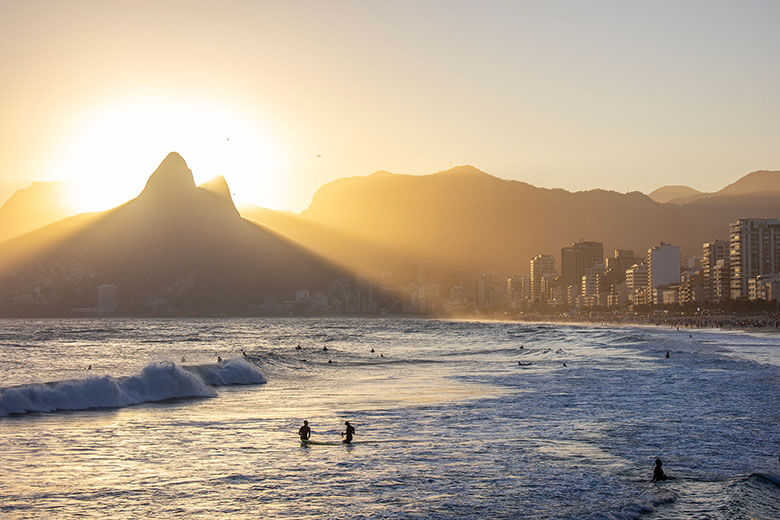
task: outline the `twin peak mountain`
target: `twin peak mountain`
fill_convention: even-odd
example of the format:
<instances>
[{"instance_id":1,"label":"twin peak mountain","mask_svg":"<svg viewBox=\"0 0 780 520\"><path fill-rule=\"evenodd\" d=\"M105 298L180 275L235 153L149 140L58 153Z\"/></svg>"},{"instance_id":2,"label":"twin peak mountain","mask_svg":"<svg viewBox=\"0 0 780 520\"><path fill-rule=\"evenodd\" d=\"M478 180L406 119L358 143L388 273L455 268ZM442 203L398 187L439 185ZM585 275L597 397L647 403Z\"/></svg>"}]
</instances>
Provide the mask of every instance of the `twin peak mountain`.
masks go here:
<instances>
[{"instance_id":1,"label":"twin peak mountain","mask_svg":"<svg viewBox=\"0 0 780 520\"><path fill-rule=\"evenodd\" d=\"M334 278L346 276L342 271L315 255L270 231L241 217L236 209L224 178L218 177L198 187L184 159L178 153L171 153L159 165L138 197L104 213L71 217L8 242L8 253L0 252L0 315L14 314L6 294L28 294L32 287L49 285L42 296L36 292L40 308L29 309L27 314L66 314L73 308L94 306L96 285L115 284L119 292L119 313L140 315L237 315L249 313L253 307L263 305L268 296L286 300L298 289L325 290Z\"/></svg>"}]
</instances>

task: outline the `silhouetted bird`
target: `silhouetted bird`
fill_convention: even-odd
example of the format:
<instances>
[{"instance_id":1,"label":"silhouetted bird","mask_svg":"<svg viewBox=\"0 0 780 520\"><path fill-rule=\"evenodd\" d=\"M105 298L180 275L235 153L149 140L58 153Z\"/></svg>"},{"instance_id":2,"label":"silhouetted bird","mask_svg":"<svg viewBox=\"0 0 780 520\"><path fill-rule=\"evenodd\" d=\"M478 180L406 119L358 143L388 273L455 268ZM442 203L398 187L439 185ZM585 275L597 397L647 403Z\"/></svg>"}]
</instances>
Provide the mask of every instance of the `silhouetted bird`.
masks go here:
<instances>
[{"instance_id":1,"label":"silhouetted bird","mask_svg":"<svg viewBox=\"0 0 780 520\"><path fill-rule=\"evenodd\" d=\"M665 358L668 358L666 359L670 358L670 353L668 350L665 355Z\"/></svg>"}]
</instances>

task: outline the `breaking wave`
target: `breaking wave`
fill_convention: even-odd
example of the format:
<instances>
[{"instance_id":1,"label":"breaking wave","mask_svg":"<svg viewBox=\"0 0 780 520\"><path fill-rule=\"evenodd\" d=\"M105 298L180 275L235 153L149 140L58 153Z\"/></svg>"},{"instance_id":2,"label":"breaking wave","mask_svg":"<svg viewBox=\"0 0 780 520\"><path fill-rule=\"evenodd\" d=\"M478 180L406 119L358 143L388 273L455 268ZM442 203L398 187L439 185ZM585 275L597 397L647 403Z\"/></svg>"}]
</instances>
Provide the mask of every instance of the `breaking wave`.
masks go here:
<instances>
[{"instance_id":1,"label":"breaking wave","mask_svg":"<svg viewBox=\"0 0 780 520\"><path fill-rule=\"evenodd\" d=\"M61 410L83 410L95 408L120 408L138 404L180 398L216 397L214 386L260 384L267 382L255 365L241 359L229 359L219 365L206 365L182 367L170 361L150 363L138 375L123 377L101 376L49 383L37 383L0 389L0 417L33 412L51 412Z\"/></svg>"}]
</instances>

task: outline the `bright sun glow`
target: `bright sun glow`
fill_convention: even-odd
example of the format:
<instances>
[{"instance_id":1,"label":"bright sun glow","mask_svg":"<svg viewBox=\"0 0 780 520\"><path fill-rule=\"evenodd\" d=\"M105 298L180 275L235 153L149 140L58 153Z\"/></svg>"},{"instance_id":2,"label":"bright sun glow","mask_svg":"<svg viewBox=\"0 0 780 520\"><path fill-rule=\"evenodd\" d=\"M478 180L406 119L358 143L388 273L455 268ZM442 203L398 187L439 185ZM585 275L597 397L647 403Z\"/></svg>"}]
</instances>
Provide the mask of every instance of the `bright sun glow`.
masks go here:
<instances>
[{"instance_id":1,"label":"bright sun glow","mask_svg":"<svg viewBox=\"0 0 780 520\"><path fill-rule=\"evenodd\" d=\"M212 104L171 100L146 100L114 104L85 115L69 131L61 152L53 156L49 177L70 181L73 205L80 211L90 211L107 209L128 201L140 193L152 172L169 152L177 151L184 157L193 173L197 185L219 175L223 175L231 188L236 204L253 204L278 209L282 201L282 179L280 173L280 155L268 132L249 118L239 117L236 112Z\"/></svg>"}]
</instances>

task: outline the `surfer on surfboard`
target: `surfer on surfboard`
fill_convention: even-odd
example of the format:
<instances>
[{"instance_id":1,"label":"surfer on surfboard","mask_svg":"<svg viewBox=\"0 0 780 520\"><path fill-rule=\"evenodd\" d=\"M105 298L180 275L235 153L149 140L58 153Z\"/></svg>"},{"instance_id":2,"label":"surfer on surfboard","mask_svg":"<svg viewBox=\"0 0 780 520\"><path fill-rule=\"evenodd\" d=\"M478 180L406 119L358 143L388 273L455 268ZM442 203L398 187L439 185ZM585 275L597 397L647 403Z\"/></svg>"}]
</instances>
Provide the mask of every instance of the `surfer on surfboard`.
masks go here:
<instances>
[{"instance_id":1,"label":"surfer on surfboard","mask_svg":"<svg viewBox=\"0 0 780 520\"><path fill-rule=\"evenodd\" d=\"M301 441L305 441L310 439L311 434L311 430L309 426L308 425L308 421L304 419L303 425L299 430L299 434Z\"/></svg>"},{"instance_id":2,"label":"surfer on surfboard","mask_svg":"<svg viewBox=\"0 0 780 520\"><path fill-rule=\"evenodd\" d=\"M352 442L353 436L355 433L355 428L351 425L349 421L345 421L346 431L340 434L346 438L343 439L343 443L347 443L348 444Z\"/></svg>"}]
</instances>

